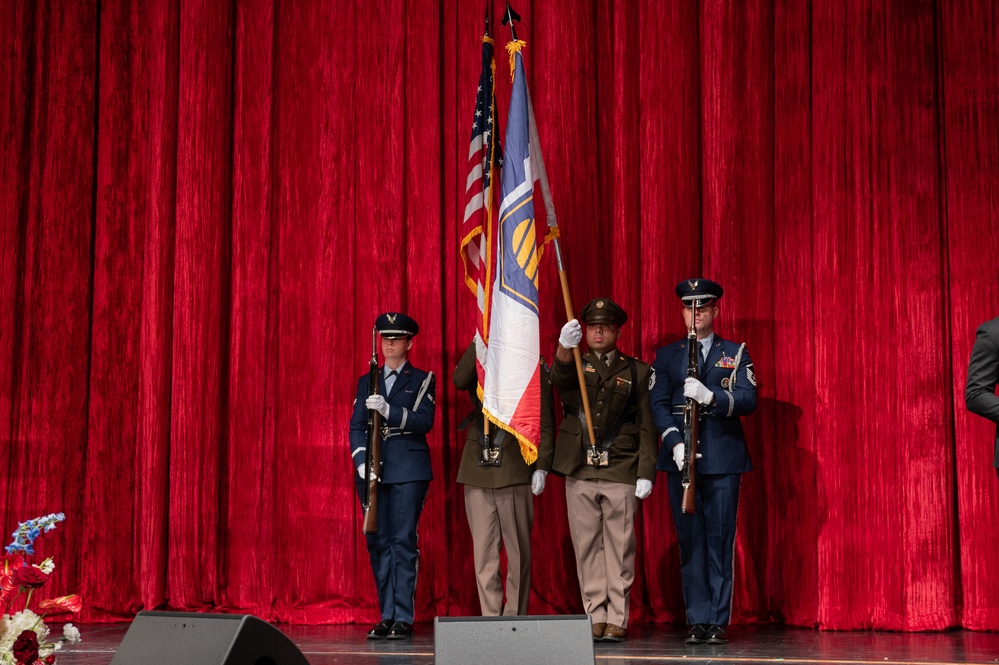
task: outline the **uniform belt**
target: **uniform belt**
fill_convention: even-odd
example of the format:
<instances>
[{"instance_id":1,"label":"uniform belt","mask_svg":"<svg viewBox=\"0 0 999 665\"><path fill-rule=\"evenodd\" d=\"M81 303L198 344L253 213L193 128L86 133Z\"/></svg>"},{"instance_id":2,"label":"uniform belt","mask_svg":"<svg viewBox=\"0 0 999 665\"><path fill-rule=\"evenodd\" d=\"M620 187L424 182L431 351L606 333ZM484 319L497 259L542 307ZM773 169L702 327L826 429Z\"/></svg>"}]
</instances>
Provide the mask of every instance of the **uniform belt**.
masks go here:
<instances>
[{"instance_id":1,"label":"uniform belt","mask_svg":"<svg viewBox=\"0 0 999 665\"><path fill-rule=\"evenodd\" d=\"M383 440L389 439L397 436L413 434L413 432L402 430L395 427L391 427L383 426L381 430Z\"/></svg>"}]
</instances>

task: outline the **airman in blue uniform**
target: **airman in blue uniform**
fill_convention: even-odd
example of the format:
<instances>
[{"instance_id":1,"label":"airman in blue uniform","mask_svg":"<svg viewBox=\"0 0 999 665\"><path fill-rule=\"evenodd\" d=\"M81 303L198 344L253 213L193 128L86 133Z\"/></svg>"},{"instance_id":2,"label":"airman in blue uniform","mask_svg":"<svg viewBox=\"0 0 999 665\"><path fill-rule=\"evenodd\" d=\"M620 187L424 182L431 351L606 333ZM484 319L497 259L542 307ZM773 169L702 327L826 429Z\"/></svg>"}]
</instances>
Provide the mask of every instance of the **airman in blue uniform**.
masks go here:
<instances>
[{"instance_id":1,"label":"airman in blue uniform","mask_svg":"<svg viewBox=\"0 0 999 665\"><path fill-rule=\"evenodd\" d=\"M417 545L417 527L432 474L427 434L434 424L436 389L434 374L413 367L406 358L420 327L412 318L400 312L388 312L377 317L376 328L380 336L384 365L380 368L382 388L379 393L368 397L368 374L362 375L358 381L349 434L352 459L358 474L356 484L359 497L363 497L368 413L369 409L378 411L383 418L380 473L378 471L378 533L366 535L367 547L376 584L382 620L369 631L368 639L403 639L411 637L413 632L415 593L419 556Z\"/></svg>"},{"instance_id":2,"label":"airman in blue uniform","mask_svg":"<svg viewBox=\"0 0 999 665\"><path fill-rule=\"evenodd\" d=\"M688 377L687 337L657 350L650 387L651 411L661 439L657 469L666 472L671 508L680 544L682 585L689 628L686 643L727 643L733 583L733 553L741 474L752 469L740 419L756 409L756 375L745 345L723 339L714 332L714 322L719 312L718 301L723 292L721 285L706 279L690 279L676 286L688 330L694 316L697 341L700 345L698 378ZM681 509L682 493L681 474L684 463L684 406L688 397L700 403L700 433L695 466L695 514L684 514Z\"/></svg>"}]
</instances>

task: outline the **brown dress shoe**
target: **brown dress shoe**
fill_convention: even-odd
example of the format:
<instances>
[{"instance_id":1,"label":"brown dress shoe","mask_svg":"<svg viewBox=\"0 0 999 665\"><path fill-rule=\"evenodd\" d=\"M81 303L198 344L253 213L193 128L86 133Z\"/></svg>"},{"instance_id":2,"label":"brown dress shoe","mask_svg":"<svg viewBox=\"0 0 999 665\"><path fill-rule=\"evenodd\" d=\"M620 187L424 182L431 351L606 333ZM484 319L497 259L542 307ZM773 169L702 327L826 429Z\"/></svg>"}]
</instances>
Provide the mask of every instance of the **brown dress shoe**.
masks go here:
<instances>
[{"instance_id":1,"label":"brown dress shoe","mask_svg":"<svg viewBox=\"0 0 999 665\"><path fill-rule=\"evenodd\" d=\"M626 638L626 630L614 624L608 624L603 635L603 641L608 642L623 642Z\"/></svg>"},{"instance_id":2,"label":"brown dress shoe","mask_svg":"<svg viewBox=\"0 0 999 665\"><path fill-rule=\"evenodd\" d=\"M599 623L594 623L592 626L592 636L594 641L602 641L604 637L604 633L607 625L604 621Z\"/></svg>"}]
</instances>

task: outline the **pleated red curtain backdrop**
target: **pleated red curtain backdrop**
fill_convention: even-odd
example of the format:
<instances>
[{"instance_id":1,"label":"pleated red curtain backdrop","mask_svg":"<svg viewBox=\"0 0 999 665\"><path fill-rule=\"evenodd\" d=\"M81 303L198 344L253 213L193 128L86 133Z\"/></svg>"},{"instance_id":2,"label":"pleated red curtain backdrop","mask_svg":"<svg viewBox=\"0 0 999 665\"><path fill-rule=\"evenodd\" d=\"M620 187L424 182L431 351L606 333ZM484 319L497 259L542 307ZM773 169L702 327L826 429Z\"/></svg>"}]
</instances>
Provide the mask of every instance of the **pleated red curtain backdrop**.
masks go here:
<instances>
[{"instance_id":1,"label":"pleated red curtain backdrop","mask_svg":"<svg viewBox=\"0 0 999 665\"><path fill-rule=\"evenodd\" d=\"M62 510L69 519L39 544L58 564L51 592L82 592L86 622L128 617L142 608L252 612L268 620L369 623L378 616L347 451L347 426L355 382L370 354L370 326L379 311L403 308L422 324L411 360L439 375L437 424L431 437L435 475L421 525L418 619L478 612L461 488L454 481L463 437L456 427L471 405L449 385L451 369L471 337L473 304L460 279L458 248L484 3L459 0L65 2L0 2L0 429L0 526L9 533L20 519ZM708 275L725 285L719 333L748 343L760 380L759 411L745 421L756 470L744 478L736 553L735 620L845 629L999 629L999 574L994 565L999 488L991 466L993 427L963 408L966 365L977 324L999 313L999 14L988 0L795 2L791 1L522 0L521 37L577 311L592 296L612 296L630 312L620 346L643 359L683 332L674 283L693 275ZM677 548L662 483L641 510L633 620L682 622ZM536 501L533 613L581 611L560 478ZM564 314L551 253L541 271L543 350L551 355ZM502 119L510 84L504 50L496 49Z\"/></svg>"}]
</instances>

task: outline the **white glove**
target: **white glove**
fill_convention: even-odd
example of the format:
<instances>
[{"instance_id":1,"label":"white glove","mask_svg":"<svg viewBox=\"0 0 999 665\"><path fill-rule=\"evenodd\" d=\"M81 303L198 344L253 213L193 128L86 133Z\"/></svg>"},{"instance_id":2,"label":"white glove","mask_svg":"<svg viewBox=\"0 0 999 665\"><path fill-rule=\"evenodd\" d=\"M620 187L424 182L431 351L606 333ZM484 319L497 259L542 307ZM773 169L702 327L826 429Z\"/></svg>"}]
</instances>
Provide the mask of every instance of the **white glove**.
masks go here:
<instances>
[{"instance_id":1,"label":"white glove","mask_svg":"<svg viewBox=\"0 0 999 665\"><path fill-rule=\"evenodd\" d=\"M679 470L682 470L684 466L685 450L685 443L680 443L673 447L673 459ZM701 453L696 453L696 459L700 459L703 457Z\"/></svg>"},{"instance_id":2,"label":"white glove","mask_svg":"<svg viewBox=\"0 0 999 665\"><path fill-rule=\"evenodd\" d=\"M363 480L364 478L364 474L365 464L362 463L358 465L356 469L359 477ZM378 480L377 474L375 472L372 468L370 480L374 481Z\"/></svg>"},{"instance_id":3,"label":"white glove","mask_svg":"<svg viewBox=\"0 0 999 665\"><path fill-rule=\"evenodd\" d=\"M685 381L684 386L684 396L693 399L699 403L706 406L710 405L714 399L712 391L705 386L702 382L692 377L688 377Z\"/></svg>"},{"instance_id":4,"label":"white glove","mask_svg":"<svg viewBox=\"0 0 999 665\"><path fill-rule=\"evenodd\" d=\"M541 494L545 488L547 472L539 469L533 472L531 484L532 493L537 496Z\"/></svg>"},{"instance_id":5,"label":"white glove","mask_svg":"<svg viewBox=\"0 0 999 665\"><path fill-rule=\"evenodd\" d=\"M388 418L390 407L383 396L375 394L367 398L364 405L369 409L377 411L383 418Z\"/></svg>"},{"instance_id":6,"label":"white glove","mask_svg":"<svg viewBox=\"0 0 999 665\"><path fill-rule=\"evenodd\" d=\"M572 319L562 327L559 338L559 344L563 347L569 349L577 347L582 339L582 329L577 319Z\"/></svg>"},{"instance_id":7,"label":"white glove","mask_svg":"<svg viewBox=\"0 0 999 665\"><path fill-rule=\"evenodd\" d=\"M635 495L638 499L643 500L650 496L653 487L652 482L646 479L639 478L636 484Z\"/></svg>"}]
</instances>

